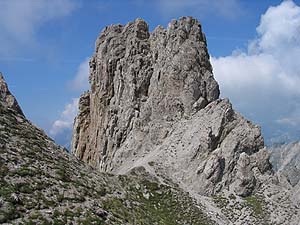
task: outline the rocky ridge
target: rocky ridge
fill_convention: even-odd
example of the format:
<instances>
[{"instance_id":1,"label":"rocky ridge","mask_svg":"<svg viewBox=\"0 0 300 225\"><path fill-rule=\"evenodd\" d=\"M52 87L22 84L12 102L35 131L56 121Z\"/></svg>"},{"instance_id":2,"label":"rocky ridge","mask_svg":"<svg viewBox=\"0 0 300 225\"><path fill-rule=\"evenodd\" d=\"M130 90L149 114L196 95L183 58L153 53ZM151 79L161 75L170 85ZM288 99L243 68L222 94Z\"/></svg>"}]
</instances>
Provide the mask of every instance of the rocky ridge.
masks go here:
<instances>
[{"instance_id":1,"label":"rocky ridge","mask_svg":"<svg viewBox=\"0 0 300 225\"><path fill-rule=\"evenodd\" d=\"M204 206L206 211L218 224L280 224L288 220L290 224L297 224L299 213L298 205L293 203L291 191L282 185L272 169L259 126L253 124L235 111L228 99L219 99L219 87L213 76L205 36L198 21L190 17L183 17L178 20L173 20L166 29L160 26L150 33L146 22L138 19L125 25L111 25L103 30L96 42L95 53L90 62L90 79L91 89L81 96L78 115L75 120L72 144L72 153L91 166L105 172L116 174L129 174L136 168L142 168L162 183L171 185L176 184Z\"/></svg>"},{"instance_id":2,"label":"rocky ridge","mask_svg":"<svg viewBox=\"0 0 300 225\"><path fill-rule=\"evenodd\" d=\"M0 224L60 224L64 225L79 224L85 225L98 224L129 224L157 224L161 225L168 224L197 224L201 225L210 224L215 224L203 210L203 206L195 202L190 196L175 185L171 186L161 184L141 168L137 168L128 176L119 176L101 173L84 164L52 141L44 132L33 125L26 119L15 99L9 91L1 74L0 79L0 184Z\"/></svg>"}]
</instances>

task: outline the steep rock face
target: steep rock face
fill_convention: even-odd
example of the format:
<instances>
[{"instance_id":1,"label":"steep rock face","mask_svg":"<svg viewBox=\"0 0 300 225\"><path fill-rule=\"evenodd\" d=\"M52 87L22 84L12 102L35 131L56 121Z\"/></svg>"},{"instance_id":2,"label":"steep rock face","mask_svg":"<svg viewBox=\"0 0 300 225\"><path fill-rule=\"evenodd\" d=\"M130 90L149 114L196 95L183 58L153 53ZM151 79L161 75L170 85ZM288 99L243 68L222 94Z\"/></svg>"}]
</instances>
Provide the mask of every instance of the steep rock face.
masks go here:
<instances>
[{"instance_id":1,"label":"steep rock face","mask_svg":"<svg viewBox=\"0 0 300 225\"><path fill-rule=\"evenodd\" d=\"M79 157L80 158L84 158L82 157L86 154L85 150L87 149L86 146L88 142L89 144L89 133L88 131L90 123L90 94L91 93L87 92L80 97L79 104L79 110L77 118L74 123L73 130L74 130L72 140L73 140L72 144L74 151L73 153Z\"/></svg>"},{"instance_id":2,"label":"steep rock face","mask_svg":"<svg viewBox=\"0 0 300 225\"><path fill-rule=\"evenodd\" d=\"M84 160L95 166L99 166L106 171L108 164L105 160L111 158L111 154L119 147L133 127L139 124L143 125L153 121L168 123L179 119L184 115L190 115L193 110L202 108L209 102L218 98L219 93L218 86L213 78L207 52L205 38L197 21L189 18L175 21L169 26L168 31L159 26L150 37L148 26L144 21L139 19L125 26L115 25L105 28L96 43L96 52L90 63L90 80L91 84L90 103L90 117L92 121L90 129L97 132L91 136L86 147L89 151L83 156ZM73 149L82 152L86 146L77 146L75 142ZM100 148L102 152L94 150Z\"/></svg>"},{"instance_id":3,"label":"steep rock face","mask_svg":"<svg viewBox=\"0 0 300 225\"><path fill-rule=\"evenodd\" d=\"M82 96L79 113L75 121L74 132L72 144L72 152L78 157L89 164L102 170L121 174L128 172L135 167L142 166L146 168L148 172L173 181L193 192L205 194L213 194L225 189L232 189L242 196L248 195L258 186L259 182L256 175L252 172L253 168L259 168L260 174L271 173L268 159L259 127L246 120L233 110L228 100L219 100L219 87L213 76L206 44L206 40L198 21L190 17L184 17L177 20L173 20L166 29L160 26L149 34L148 26L141 18L124 26L120 25L113 25L105 28L96 42L96 51L90 62L90 76L91 90Z\"/></svg>"}]
</instances>

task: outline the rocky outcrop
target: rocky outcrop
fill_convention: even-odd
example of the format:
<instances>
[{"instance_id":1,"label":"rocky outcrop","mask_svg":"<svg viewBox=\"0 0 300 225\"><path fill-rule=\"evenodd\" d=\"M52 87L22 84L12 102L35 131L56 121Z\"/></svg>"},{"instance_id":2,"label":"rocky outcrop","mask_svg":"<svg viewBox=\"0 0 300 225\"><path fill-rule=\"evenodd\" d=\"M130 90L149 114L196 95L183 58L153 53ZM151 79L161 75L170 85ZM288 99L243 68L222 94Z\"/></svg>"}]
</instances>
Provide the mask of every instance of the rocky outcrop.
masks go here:
<instances>
[{"instance_id":1,"label":"rocky outcrop","mask_svg":"<svg viewBox=\"0 0 300 225\"><path fill-rule=\"evenodd\" d=\"M261 186L262 182L258 180L256 176L255 175L255 170L262 174L268 173L268 171L270 175L273 171L271 170L272 166L269 161L269 155L268 153L265 149L261 149L260 151L255 154L249 155L251 156L247 155L244 151L242 154L241 153L237 162L237 166L236 171L237 171L235 185L235 191L239 196L243 196L244 197L248 196L252 193L256 186Z\"/></svg>"},{"instance_id":2,"label":"rocky outcrop","mask_svg":"<svg viewBox=\"0 0 300 225\"><path fill-rule=\"evenodd\" d=\"M97 132L90 136L90 140L86 142L88 150L82 159L94 166L99 166L104 170L109 170L109 161L113 153L124 141L134 126L148 124L152 122L169 124L202 108L210 102L218 98L219 94L218 86L212 75L204 36L201 32L201 28L198 22L190 18L172 22L168 30L159 27L150 35L147 24L143 20L139 19L125 26L115 25L106 28L98 39L96 45L96 52L90 62L90 80L91 84L90 101L90 116L91 124L89 130ZM86 151L75 138L72 151L81 152ZM82 119L79 114L78 120Z\"/></svg>"},{"instance_id":3,"label":"rocky outcrop","mask_svg":"<svg viewBox=\"0 0 300 225\"><path fill-rule=\"evenodd\" d=\"M5 81L4 80L2 73L0 71L0 102L3 106L16 111L21 115L24 116L24 115L17 101L13 95L11 94Z\"/></svg>"},{"instance_id":4,"label":"rocky outcrop","mask_svg":"<svg viewBox=\"0 0 300 225\"><path fill-rule=\"evenodd\" d=\"M253 124L234 111L228 99L219 99L219 87L213 76L205 36L198 21L190 17L183 17L178 20L173 20L166 29L160 26L150 33L147 24L141 18L124 26L120 25L113 25L105 28L96 42L95 54L90 61L90 78L91 90L82 96L78 115L75 121L72 150L75 155L90 165L101 170L120 174L127 173L134 168L141 166L154 175L179 184L189 191L204 194L215 194L225 189L235 190L238 195L245 196L251 194L254 189L259 186L259 174L272 173L259 127ZM259 173L253 173L254 168L258 168Z\"/></svg>"}]
</instances>

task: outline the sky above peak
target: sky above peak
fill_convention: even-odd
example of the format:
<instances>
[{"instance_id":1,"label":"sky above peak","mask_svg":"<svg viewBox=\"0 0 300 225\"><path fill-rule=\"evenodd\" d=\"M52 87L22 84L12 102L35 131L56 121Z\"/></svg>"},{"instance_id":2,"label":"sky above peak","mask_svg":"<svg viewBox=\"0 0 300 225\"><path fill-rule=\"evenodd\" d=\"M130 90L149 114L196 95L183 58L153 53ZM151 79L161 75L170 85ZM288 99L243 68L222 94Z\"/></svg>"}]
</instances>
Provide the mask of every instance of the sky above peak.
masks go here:
<instances>
[{"instance_id":1,"label":"sky above peak","mask_svg":"<svg viewBox=\"0 0 300 225\"><path fill-rule=\"evenodd\" d=\"M12 91L16 96L24 112L31 121L43 129L61 144L68 145L74 117L77 113L78 99L81 93L88 89L88 61L94 50L94 43L101 30L107 25L119 23L124 24L137 18L143 18L149 25L150 31L160 24L166 27L171 20L183 16L193 16L199 20L206 35L215 77L219 83L222 97L229 97L236 109L248 118L261 125L267 143L300 139L300 88L300 69L298 61L300 57L300 12L299 1L285 0L251 0L155 0L151 1L143 0L43 0L0 0L0 69Z\"/></svg>"}]
</instances>

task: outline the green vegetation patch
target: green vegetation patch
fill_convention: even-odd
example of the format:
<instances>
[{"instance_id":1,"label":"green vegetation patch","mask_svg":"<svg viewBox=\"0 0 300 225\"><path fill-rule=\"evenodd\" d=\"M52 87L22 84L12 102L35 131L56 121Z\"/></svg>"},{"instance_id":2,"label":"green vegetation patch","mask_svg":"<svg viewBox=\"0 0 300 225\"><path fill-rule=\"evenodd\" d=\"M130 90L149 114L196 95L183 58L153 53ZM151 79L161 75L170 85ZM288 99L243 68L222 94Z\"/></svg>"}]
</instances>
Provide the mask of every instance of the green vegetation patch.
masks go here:
<instances>
[{"instance_id":1,"label":"green vegetation patch","mask_svg":"<svg viewBox=\"0 0 300 225\"><path fill-rule=\"evenodd\" d=\"M72 181L69 175L64 167L61 167L57 169L56 174L57 174L59 179L64 182L70 182Z\"/></svg>"},{"instance_id":2,"label":"green vegetation patch","mask_svg":"<svg viewBox=\"0 0 300 225\"><path fill-rule=\"evenodd\" d=\"M36 175L36 172L32 169L28 167L22 167L15 171L16 174L22 177L24 177L28 176L32 177Z\"/></svg>"},{"instance_id":3,"label":"green vegetation patch","mask_svg":"<svg viewBox=\"0 0 300 225\"><path fill-rule=\"evenodd\" d=\"M0 196L5 199L5 200L10 198L11 194L15 192L15 187L5 182L1 182L0 185Z\"/></svg>"},{"instance_id":4,"label":"green vegetation patch","mask_svg":"<svg viewBox=\"0 0 300 225\"><path fill-rule=\"evenodd\" d=\"M258 197L254 195L250 195L252 196L245 197L244 199L247 206L252 209L255 216L260 217L264 216L264 212L263 207L264 202Z\"/></svg>"},{"instance_id":5,"label":"green vegetation patch","mask_svg":"<svg viewBox=\"0 0 300 225\"><path fill-rule=\"evenodd\" d=\"M0 170L0 180L4 178L9 172L9 171L8 167L3 164L2 163L1 161Z\"/></svg>"},{"instance_id":6,"label":"green vegetation patch","mask_svg":"<svg viewBox=\"0 0 300 225\"><path fill-rule=\"evenodd\" d=\"M193 200L186 194L167 186L163 185L144 179L140 180L138 184L127 179L123 175L122 180L127 192L125 199L116 197L107 199L104 203L103 208L107 211L111 213L117 218L129 224L141 224L173 225L180 224L206 225L213 224L201 210L193 204Z\"/></svg>"},{"instance_id":7,"label":"green vegetation patch","mask_svg":"<svg viewBox=\"0 0 300 225\"><path fill-rule=\"evenodd\" d=\"M224 208L227 207L228 203L229 205L229 201L226 197L219 195L217 195L213 197L213 200L216 205L220 208Z\"/></svg>"},{"instance_id":8,"label":"green vegetation patch","mask_svg":"<svg viewBox=\"0 0 300 225\"><path fill-rule=\"evenodd\" d=\"M5 223L10 221L11 220L18 218L20 216L17 210L16 211L16 207L11 203L7 203L1 207L0 210L0 223Z\"/></svg>"}]
</instances>

